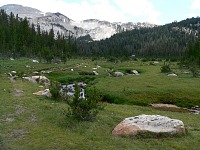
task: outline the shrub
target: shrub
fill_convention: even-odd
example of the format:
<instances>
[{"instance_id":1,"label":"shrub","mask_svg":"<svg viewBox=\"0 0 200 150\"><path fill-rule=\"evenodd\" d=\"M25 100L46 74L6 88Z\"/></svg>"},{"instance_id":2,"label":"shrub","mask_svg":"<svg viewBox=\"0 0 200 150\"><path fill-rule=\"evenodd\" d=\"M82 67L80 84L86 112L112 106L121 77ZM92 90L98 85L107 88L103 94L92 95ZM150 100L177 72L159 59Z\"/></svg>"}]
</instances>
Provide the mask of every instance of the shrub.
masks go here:
<instances>
[{"instance_id":1,"label":"shrub","mask_svg":"<svg viewBox=\"0 0 200 150\"><path fill-rule=\"evenodd\" d=\"M163 63L165 64L161 67L161 72L163 73L167 73L171 72L170 65L168 64Z\"/></svg>"},{"instance_id":2,"label":"shrub","mask_svg":"<svg viewBox=\"0 0 200 150\"><path fill-rule=\"evenodd\" d=\"M59 82L51 82L50 91L51 95L52 93L52 98L57 99L55 100L59 100L61 98L60 94L59 90L60 92L61 87Z\"/></svg>"},{"instance_id":3,"label":"shrub","mask_svg":"<svg viewBox=\"0 0 200 150\"><path fill-rule=\"evenodd\" d=\"M67 102L70 107L68 110L67 115L68 116L72 116L79 120L90 121L94 118L95 118L101 108L103 108L104 107L100 104L101 98L101 96L97 93L96 89L91 89L93 90L88 91L87 95L85 99L84 98L80 98L80 89L78 85L76 83L75 88L75 92L73 100Z\"/></svg>"},{"instance_id":4,"label":"shrub","mask_svg":"<svg viewBox=\"0 0 200 150\"><path fill-rule=\"evenodd\" d=\"M193 77L198 77L198 69L194 64L194 66L190 68L190 70L192 73Z\"/></svg>"}]
</instances>

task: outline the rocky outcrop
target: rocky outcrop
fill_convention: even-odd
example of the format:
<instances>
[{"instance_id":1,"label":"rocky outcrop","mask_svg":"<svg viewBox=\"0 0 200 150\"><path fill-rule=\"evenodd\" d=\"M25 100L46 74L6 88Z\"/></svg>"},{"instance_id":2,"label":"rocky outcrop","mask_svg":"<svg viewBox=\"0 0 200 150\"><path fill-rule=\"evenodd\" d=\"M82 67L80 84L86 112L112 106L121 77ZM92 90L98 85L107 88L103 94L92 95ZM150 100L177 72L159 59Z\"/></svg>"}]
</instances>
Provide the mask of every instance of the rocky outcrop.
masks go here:
<instances>
[{"instance_id":1,"label":"rocky outcrop","mask_svg":"<svg viewBox=\"0 0 200 150\"><path fill-rule=\"evenodd\" d=\"M126 118L119 124L116 126L112 132L113 135L132 136L142 133L148 132L153 133L159 133L178 134L185 134L185 130L184 125L182 121L176 119L172 119L164 116L156 115L141 115L133 117L127 118Z\"/></svg>"},{"instance_id":2,"label":"rocky outcrop","mask_svg":"<svg viewBox=\"0 0 200 150\"><path fill-rule=\"evenodd\" d=\"M23 77L23 79L30 81L30 82L44 84L45 86L49 86L50 85L50 81L47 77L43 76L34 76L30 77Z\"/></svg>"}]
</instances>

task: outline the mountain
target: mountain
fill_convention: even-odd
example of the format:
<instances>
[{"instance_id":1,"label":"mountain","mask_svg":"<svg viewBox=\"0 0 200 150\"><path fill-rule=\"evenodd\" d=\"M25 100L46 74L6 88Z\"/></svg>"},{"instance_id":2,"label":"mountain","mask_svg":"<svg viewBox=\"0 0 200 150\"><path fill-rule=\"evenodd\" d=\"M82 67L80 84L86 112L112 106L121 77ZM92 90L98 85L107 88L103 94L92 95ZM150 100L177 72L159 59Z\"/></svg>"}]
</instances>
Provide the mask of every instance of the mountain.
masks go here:
<instances>
[{"instance_id":1,"label":"mountain","mask_svg":"<svg viewBox=\"0 0 200 150\"><path fill-rule=\"evenodd\" d=\"M79 37L90 35L91 39L96 41L104 39L109 38L113 35L120 32L125 31L142 28L151 28L156 26L156 25L148 23L131 23L133 22L126 23L116 22L112 23L107 21L101 21L96 19L92 19L84 20L79 22L75 21L60 13L59 12L55 13L49 13L51 12L45 13L43 12L34 8L21 6L22 5L11 4L0 7L0 9L4 9L9 15L12 11L12 13L19 16L20 18L24 18L26 17L30 22L30 24L39 25L41 29L45 31L49 31L53 27L55 34L56 35L58 31L64 35L66 36L73 35L73 36L78 38Z\"/></svg>"}]
</instances>

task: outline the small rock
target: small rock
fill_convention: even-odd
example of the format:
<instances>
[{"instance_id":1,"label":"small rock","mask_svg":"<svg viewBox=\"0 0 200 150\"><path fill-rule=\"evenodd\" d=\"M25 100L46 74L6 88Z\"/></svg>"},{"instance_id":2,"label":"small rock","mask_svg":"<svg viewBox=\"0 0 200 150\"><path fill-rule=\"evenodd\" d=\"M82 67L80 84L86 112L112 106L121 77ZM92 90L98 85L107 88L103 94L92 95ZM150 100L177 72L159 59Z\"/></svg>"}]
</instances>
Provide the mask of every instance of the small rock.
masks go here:
<instances>
[{"instance_id":1,"label":"small rock","mask_svg":"<svg viewBox=\"0 0 200 150\"><path fill-rule=\"evenodd\" d=\"M14 71L11 71L12 74L16 74L18 72Z\"/></svg>"},{"instance_id":2,"label":"small rock","mask_svg":"<svg viewBox=\"0 0 200 150\"><path fill-rule=\"evenodd\" d=\"M33 72L34 75L38 75L40 73L36 71Z\"/></svg>"},{"instance_id":3,"label":"small rock","mask_svg":"<svg viewBox=\"0 0 200 150\"><path fill-rule=\"evenodd\" d=\"M38 63L40 62L36 60L32 60L33 63Z\"/></svg>"},{"instance_id":4,"label":"small rock","mask_svg":"<svg viewBox=\"0 0 200 150\"><path fill-rule=\"evenodd\" d=\"M51 97L52 96L49 89L45 89L44 91L39 91L35 93L32 94L39 96L44 96Z\"/></svg>"},{"instance_id":5,"label":"small rock","mask_svg":"<svg viewBox=\"0 0 200 150\"><path fill-rule=\"evenodd\" d=\"M168 76L174 77L178 76L176 74L172 73L173 74L168 74Z\"/></svg>"},{"instance_id":6,"label":"small rock","mask_svg":"<svg viewBox=\"0 0 200 150\"><path fill-rule=\"evenodd\" d=\"M114 76L119 77L121 77L125 75L121 72L114 72Z\"/></svg>"},{"instance_id":7,"label":"small rock","mask_svg":"<svg viewBox=\"0 0 200 150\"><path fill-rule=\"evenodd\" d=\"M93 71L94 75L96 75L96 76L100 74L96 71Z\"/></svg>"},{"instance_id":8,"label":"small rock","mask_svg":"<svg viewBox=\"0 0 200 150\"><path fill-rule=\"evenodd\" d=\"M136 70L132 70L129 72L133 75L140 75L138 71Z\"/></svg>"},{"instance_id":9,"label":"small rock","mask_svg":"<svg viewBox=\"0 0 200 150\"><path fill-rule=\"evenodd\" d=\"M27 68L32 68L28 65L24 66Z\"/></svg>"}]
</instances>

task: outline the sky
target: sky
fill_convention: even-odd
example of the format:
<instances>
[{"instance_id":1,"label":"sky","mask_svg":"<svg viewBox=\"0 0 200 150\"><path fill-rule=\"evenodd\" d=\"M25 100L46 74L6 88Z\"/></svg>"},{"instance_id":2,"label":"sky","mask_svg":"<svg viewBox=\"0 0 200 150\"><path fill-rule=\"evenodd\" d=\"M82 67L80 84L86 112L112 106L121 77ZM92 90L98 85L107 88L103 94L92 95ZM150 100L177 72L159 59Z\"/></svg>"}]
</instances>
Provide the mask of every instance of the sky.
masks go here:
<instances>
[{"instance_id":1,"label":"sky","mask_svg":"<svg viewBox=\"0 0 200 150\"><path fill-rule=\"evenodd\" d=\"M7 4L18 4L38 9L43 12L59 12L63 14L73 20L78 21L89 19L96 19L103 20L111 22L147 22L156 24L161 25L173 22L174 21L180 21L188 18L200 16L200 0L0 0L0 7Z\"/></svg>"}]
</instances>

